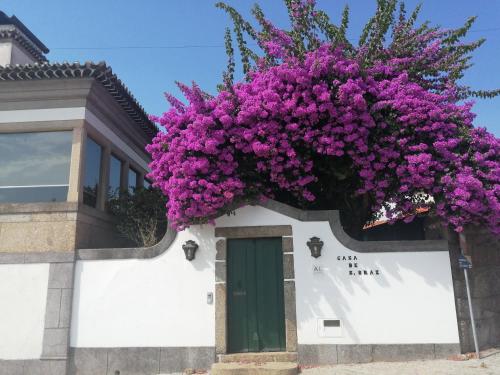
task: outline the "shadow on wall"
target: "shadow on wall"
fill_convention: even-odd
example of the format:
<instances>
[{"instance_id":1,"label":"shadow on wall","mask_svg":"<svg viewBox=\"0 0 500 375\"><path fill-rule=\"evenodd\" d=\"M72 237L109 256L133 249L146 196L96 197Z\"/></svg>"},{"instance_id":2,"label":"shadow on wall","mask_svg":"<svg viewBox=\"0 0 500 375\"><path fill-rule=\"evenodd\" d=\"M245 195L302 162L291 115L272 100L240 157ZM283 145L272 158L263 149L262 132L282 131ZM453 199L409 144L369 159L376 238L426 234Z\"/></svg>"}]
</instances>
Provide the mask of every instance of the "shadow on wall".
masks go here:
<instances>
[{"instance_id":1,"label":"shadow on wall","mask_svg":"<svg viewBox=\"0 0 500 375\"><path fill-rule=\"evenodd\" d=\"M451 319L450 331L456 324L450 264L447 252L381 253L359 253L353 252L344 247L332 246L323 250L325 254L312 264L319 264L324 270L320 273L315 273L311 270L296 271L297 295L297 305L301 313L299 325L320 319L341 319L342 335L334 340L339 343L378 343L376 338L380 337L383 343L411 343L413 334L415 343L423 343L423 332L429 332L433 336L429 325L441 320ZM357 256L357 261L342 260L344 256ZM302 267L306 262L297 261L296 267ZM316 332L318 343L322 340ZM308 284L307 290L303 284Z\"/></svg>"}]
</instances>

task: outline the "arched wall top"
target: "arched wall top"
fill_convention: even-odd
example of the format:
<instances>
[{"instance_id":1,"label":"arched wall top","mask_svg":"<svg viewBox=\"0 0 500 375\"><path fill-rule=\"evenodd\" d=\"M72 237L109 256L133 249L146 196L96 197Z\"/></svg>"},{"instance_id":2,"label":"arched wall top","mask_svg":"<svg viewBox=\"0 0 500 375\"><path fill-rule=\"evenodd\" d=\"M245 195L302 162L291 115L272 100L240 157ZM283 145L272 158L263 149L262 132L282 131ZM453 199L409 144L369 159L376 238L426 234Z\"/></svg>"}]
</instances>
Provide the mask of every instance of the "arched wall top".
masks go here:
<instances>
[{"instance_id":1,"label":"arched wall top","mask_svg":"<svg viewBox=\"0 0 500 375\"><path fill-rule=\"evenodd\" d=\"M298 209L273 200L269 200L260 205L271 210L304 222L311 221L328 221L333 234L345 247L353 251L364 253L377 252L412 252L435 251L448 251L448 242L445 240L416 240L394 241L359 241L349 236L344 230L341 224L339 211L335 210L329 210L307 211Z\"/></svg>"},{"instance_id":2,"label":"arched wall top","mask_svg":"<svg viewBox=\"0 0 500 375\"><path fill-rule=\"evenodd\" d=\"M379 252L413 252L436 251L448 251L448 244L446 240L391 241L359 241L349 236L344 230L341 224L339 212L335 210L330 210L308 211L298 209L273 200L266 201L257 205L297 220L305 222L322 221L328 221L334 236L347 248L353 251L362 253ZM149 259L160 255L166 251L176 238L177 232L169 227L161 241L152 247L124 248L82 249L76 251L76 260L82 260L133 259Z\"/></svg>"},{"instance_id":3,"label":"arched wall top","mask_svg":"<svg viewBox=\"0 0 500 375\"><path fill-rule=\"evenodd\" d=\"M160 255L168 249L175 239L178 233L169 226L163 238L156 244L150 247L122 248L83 249L76 250L76 260L100 260L123 259L149 259Z\"/></svg>"}]
</instances>

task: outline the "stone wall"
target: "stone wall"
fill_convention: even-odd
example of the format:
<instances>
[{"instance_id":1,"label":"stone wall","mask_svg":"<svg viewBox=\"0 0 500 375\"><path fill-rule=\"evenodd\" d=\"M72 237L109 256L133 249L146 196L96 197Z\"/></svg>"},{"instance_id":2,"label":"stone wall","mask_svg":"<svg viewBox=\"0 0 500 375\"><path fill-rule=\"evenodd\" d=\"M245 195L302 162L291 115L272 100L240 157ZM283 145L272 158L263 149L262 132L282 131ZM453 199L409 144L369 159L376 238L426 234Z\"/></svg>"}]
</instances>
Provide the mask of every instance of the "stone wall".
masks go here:
<instances>
[{"instance_id":1,"label":"stone wall","mask_svg":"<svg viewBox=\"0 0 500 375\"><path fill-rule=\"evenodd\" d=\"M462 242L465 254L471 256L473 268L469 270L469 276L473 308L476 324L476 329L480 348L483 349L500 345L500 242L483 228L471 227L465 231ZM456 300L457 316L462 352L474 352L474 345L464 275L464 271L458 268L458 256L460 255L459 238L454 232L449 235L450 254L454 284L454 289Z\"/></svg>"},{"instance_id":2,"label":"stone wall","mask_svg":"<svg viewBox=\"0 0 500 375\"><path fill-rule=\"evenodd\" d=\"M60 202L56 203L4 204L0 205L0 252L36 252L59 251L74 251L75 247L75 238L77 211L77 204L70 202Z\"/></svg>"},{"instance_id":3,"label":"stone wall","mask_svg":"<svg viewBox=\"0 0 500 375\"><path fill-rule=\"evenodd\" d=\"M113 217L107 213L84 205L79 205L75 202L58 202L56 203L35 203L23 204L13 203L0 205L0 252L11 253L38 252L72 252L76 249L93 248L107 248L130 247L132 243L117 232L113 222Z\"/></svg>"}]
</instances>

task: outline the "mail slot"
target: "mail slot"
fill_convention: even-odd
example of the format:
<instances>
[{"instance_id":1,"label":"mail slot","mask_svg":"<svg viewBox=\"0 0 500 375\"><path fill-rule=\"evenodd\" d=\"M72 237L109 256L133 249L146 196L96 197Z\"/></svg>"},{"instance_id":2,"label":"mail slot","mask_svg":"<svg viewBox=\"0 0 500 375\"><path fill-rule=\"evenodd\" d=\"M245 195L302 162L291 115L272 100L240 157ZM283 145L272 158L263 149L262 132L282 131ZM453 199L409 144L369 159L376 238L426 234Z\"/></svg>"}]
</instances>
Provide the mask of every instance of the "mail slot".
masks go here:
<instances>
[{"instance_id":1,"label":"mail slot","mask_svg":"<svg viewBox=\"0 0 500 375\"><path fill-rule=\"evenodd\" d=\"M233 294L233 296L246 296L246 291L234 291Z\"/></svg>"}]
</instances>

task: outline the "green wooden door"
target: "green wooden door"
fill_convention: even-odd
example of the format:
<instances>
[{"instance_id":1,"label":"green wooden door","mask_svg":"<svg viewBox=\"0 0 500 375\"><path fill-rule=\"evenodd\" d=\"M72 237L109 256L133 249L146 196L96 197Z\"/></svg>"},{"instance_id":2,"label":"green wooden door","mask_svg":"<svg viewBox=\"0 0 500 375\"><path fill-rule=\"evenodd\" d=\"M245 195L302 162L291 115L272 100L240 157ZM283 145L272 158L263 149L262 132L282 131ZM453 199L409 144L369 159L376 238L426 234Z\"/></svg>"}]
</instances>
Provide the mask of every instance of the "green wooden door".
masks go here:
<instances>
[{"instance_id":1,"label":"green wooden door","mask_svg":"<svg viewBox=\"0 0 500 375\"><path fill-rule=\"evenodd\" d=\"M285 330L284 307L282 238L258 238L256 239L238 239L228 240L227 266L227 294L228 332L228 351L233 353L242 352L285 351Z\"/></svg>"}]
</instances>

